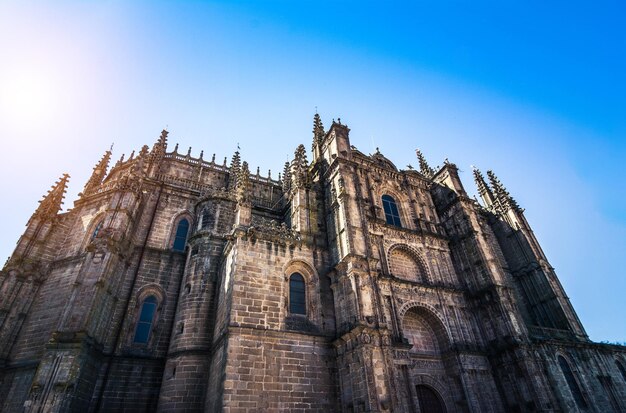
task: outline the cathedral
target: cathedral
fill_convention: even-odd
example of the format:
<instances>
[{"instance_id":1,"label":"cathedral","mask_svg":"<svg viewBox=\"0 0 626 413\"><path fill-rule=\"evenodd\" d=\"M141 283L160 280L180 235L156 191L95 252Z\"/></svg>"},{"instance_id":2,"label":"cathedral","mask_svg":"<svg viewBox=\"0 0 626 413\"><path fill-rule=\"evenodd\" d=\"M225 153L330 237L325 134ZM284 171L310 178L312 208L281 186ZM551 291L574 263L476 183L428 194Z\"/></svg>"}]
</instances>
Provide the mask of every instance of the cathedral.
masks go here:
<instances>
[{"instance_id":1,"label":"cathedral","mask_svg":"<svg viewBox=\"0 0 626 413\"><path fill-rule=\"evenodd\" d=\"M315 114L311 153L301 144L277 179L252 172L237 152L224 163L168 149L168 131L163 131L154 144L110 166L111 152L106 151L71 209L61 212L69 175L63 175L41 201L0 274L0 412L404 412L408 413L503 412L626 412L626 346L592 343L518 204L493 172L472 171L480 200L468 196L453 162L433 169L418 150L419 169L400 170L380 152L365 154L350 144L348 127L337 120L327 130Z\"/></svg>"}]
</instances>

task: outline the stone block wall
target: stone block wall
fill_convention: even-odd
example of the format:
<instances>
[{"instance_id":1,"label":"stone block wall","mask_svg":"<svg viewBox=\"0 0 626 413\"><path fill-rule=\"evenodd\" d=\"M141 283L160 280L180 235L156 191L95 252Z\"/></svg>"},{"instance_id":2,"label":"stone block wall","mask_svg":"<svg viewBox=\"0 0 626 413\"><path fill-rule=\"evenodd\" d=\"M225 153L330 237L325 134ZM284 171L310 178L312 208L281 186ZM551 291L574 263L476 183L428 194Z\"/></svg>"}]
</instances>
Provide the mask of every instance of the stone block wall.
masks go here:
<instances>
[{"instance_id":1,"label":"stone block wall","mask_svg":"<svg viewBox=\"0 0 626 413\"><path fill-rule=\"evenodd\" d=\"M94 392L93 399L89 411L117 411L152 412L156 410L164 367L164 360L140 359L129 357L118 357L113 360L109 372L110 378L102 395L102 399L98 402L99 392Z\"/></svg>"},{"instance_id":2,"label":"stone block wall","mask_svg":"<svg viewBox=\"0 0 626 413\"><path fill-rule=\"evenodd\" d=\"M335 380L336 367L333 348L325 338L296 333L276 332L268 330L262 332L252 328L231 328L228 346L228 359L225 371L224 390L224 412L241 412L286 411L298 413L311 412L335 411L339 409L337 400L338 390Z\"/></svg>"}]
</instances>

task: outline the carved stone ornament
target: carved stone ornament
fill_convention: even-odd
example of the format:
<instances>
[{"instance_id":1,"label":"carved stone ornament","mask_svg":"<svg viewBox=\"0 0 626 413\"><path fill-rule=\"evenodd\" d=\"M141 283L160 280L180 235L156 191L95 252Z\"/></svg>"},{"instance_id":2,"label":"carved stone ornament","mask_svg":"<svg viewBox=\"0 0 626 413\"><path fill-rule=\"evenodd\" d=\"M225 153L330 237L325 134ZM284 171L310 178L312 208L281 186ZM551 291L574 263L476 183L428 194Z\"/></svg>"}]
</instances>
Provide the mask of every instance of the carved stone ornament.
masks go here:
<instances>
[{"instance_id":1,"label":"carved stone ornament","mask_svg":"<svg viewBox=\"0 0 626 413\"><path fill-rule=\"evenodd\" d=\"M301 240L301 234L287 227L285 223L279 223L274 220L268 219L262 218L255 218L247 232L247 236L252 239L261 239L282 244L290 244L299 243Z\"/></svg>"}]
</instances>

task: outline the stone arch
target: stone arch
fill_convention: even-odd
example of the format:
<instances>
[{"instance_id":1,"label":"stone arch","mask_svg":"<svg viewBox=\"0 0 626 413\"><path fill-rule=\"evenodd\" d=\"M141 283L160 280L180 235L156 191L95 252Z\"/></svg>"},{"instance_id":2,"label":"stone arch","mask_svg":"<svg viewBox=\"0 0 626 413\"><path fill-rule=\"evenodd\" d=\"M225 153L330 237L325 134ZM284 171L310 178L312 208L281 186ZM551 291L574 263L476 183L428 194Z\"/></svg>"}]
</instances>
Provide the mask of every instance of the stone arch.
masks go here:
<instances>
[{"instance_id":1,"label":"stone arch","mask_svg":"<svg viewBox=\"0 0 626 413\"><path fill-rule=\"evenodd\" d=\"M133 307L129 309L132 315L130 324L128 328L127 342L130 346L142 348L151 348L156 341L156 337L160 329L161 319L161 313L165 303L166 295L162 287L156 284L146 284L137 290L135 297L135 302ZM156 298L156 309L151 321L151 330L149 335L149 339L147 343L135 343L134 340L138 324L145 301L152 297Z\"/></svg>"},{"instance_id":2,"label":"stone arch","mask_svg":"<svg viewBox=\"0 0 626 413\"><path fill-rule=\"evenodd\" d=\"M435 378L430 375L423 374L417 376L413 384L412 391L416 391L418 386L423 386L428 388L435 393L445 413L446 412L451 411L451 401L446 397L443 396L447 394L448 387ZM417 393L415 399L419 402L419 398Z\"/></svg>"},{"instance_id":3,"label":"stone arch","mask_svg":"<svg viewBox=\"0 0 626 413\"><path fill-rule=\"evenodd\" d=\"M302 259L294 258L287 262L283 267L283 274L287 277L294 272L298 272L304 276L307 282L316 282L319 280L319 276L313 265L309 263Z\"/></svg>"},{"instance_id":4,"label":"stone arch","mask_svg":"<svg viewBox=\"0 0 626 413\"><path fill-rule=\"evenodd\" d=\"M159 284L147 284L138 289L136 296L137 302L141 301L150 295L155 295L159 302L159 307L162 307L165 302L166 298L165 293L163 289ZM138 304L134 305L137 306Z\"/></svg>"},{"instance_id":5,"label":"stone arch","mask_svg":"<svg viewBox=\"0 0 626 413\"><path fill-rule=\"evenodd\" d=\"M83 244L86 247L93 241L95 237L100 231L104 227L104 223L106 216L105 212L100 212L93 217L90 221L86 228L86 231L84 239Z\"/></svg>"},{"instance_id":6,"label":"stone arch","mask_svg":"<svg viewBox=\"0 0 626 413\"><path fill-rule=\"evenodd\" d=\"M405 325L406 314L418 316L414 318L428 328L414 333L413 334L425 333L431 331L436 342L436 346L423 353L435 355L445 352L450 346L452 342L451 335L446 324L438 314L436 310L431 306L427 304L414 302L408 302L401 307L398 313L401 324L402 333L404 337L410 339L406 334ZM411 337L415 339L420 337Z\"/></svg>"},{"instance_id":7,"label":"stone arch","mask_svg":"<svg viewBox=\"0 0 626 413\"><path fill-rule=\"evenodd\" d=\"M395 200L398 210L401 222L401 228L412 228L409 198L401 192L400 186L393 186L390 184L384 184L378 189L375 203L380 209L382 215L378 217L385 220L385 216L384 211L382 197L385 195L389 195Z\"/></svg>"},{"instance_id":8,"label":"stone arch","mask_svg":"<svg viewBox=\"0 0 626 413\"><path fill-rule=\"evenodd\" d=\"M405 244L394 244L389 249L387 253L387 261L389 273L399 278L410 281L416 282L429 283L430 279L426 263L419 252Z\"/></svg>"},{"instance_id":9,"label":"stone arch","mask_svg":"<svg viewBox=\"0 0 626 413\"><path fill-rule=\"evenodd\" d=\"M578 407L585 410L588 406L588 403L584 395L583 388L583 384L579 373L578 368L569 355L562 351L558 351L555 355L555 359L557 366L565 380L567 387L570 391L571 396Z\"/></svg>"},{"instance_id":10,"label":"stone arch","mask_svg":"<svg viewBox=\"0 0 626 413\"><path fill-rule=\"evenodd\" d=\"M175 241L177 229L179 224L183 219L187 219L189 225L187 235L187 240L189 238L194 220L193 215L189 210L184 210L173 216L170 220L168 231L169 236L166 241L165 249L172 249Z\"/></svg>"},{"instance_id":11,"label":"stone arch","mask_svg":"<svg viewBox=\"0 0 626 413\"><path fill-rule=\"evenodd\" d=\"M283 307L287 320L288 328L295 329L315 329L320 323L321 314L320 287L320 282L319 275L312 264L302 259L296 258L286 263L283 267L284 282L283 295L284 303ZM291 314L289 310L290 306L290 284L291 276L296 273L301 275L304 280L305 288L306 310L306 314Z\"/></svg>"}]
</instances>

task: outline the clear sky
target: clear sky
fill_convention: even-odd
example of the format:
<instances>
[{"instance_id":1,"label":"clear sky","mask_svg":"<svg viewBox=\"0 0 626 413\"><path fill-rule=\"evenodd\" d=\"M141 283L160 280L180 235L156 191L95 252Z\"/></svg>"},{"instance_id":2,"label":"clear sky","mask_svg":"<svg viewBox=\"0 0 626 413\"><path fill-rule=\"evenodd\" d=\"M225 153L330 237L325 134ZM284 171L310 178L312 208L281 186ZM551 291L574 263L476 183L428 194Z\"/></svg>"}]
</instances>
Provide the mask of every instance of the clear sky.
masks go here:
<instances>
[{"instance_id":1,"label":"clear sky","mask_svg":"<svg viewBox=\"0 0 626 413\"><path fill-rule=\"evenodd\" d=\"M468 192L475 193L470 165L494 170L522 207L592 340L626 341L626 172L626 6L621 1L378 2L358 1L237 1L227 2L91 1L18 2L0 1L0 139L4 156L0 164L0 222L0 257L8 257L41 197L64 171L72 176L65 207L71 207L96 162L114 141L114 158L155 141L164 126L170 131L170 145L179 142L181 152L192 146L192 154L230 158L239 143L244 160L276 176L299 142L310 148L313 113L318 110L327 127L338 116L351 127L351 143L367 154L378 148L400 168L417 164L413 149L420 148L434 166L447 158L458 165Z\"/></svg>"}]
</instances>

